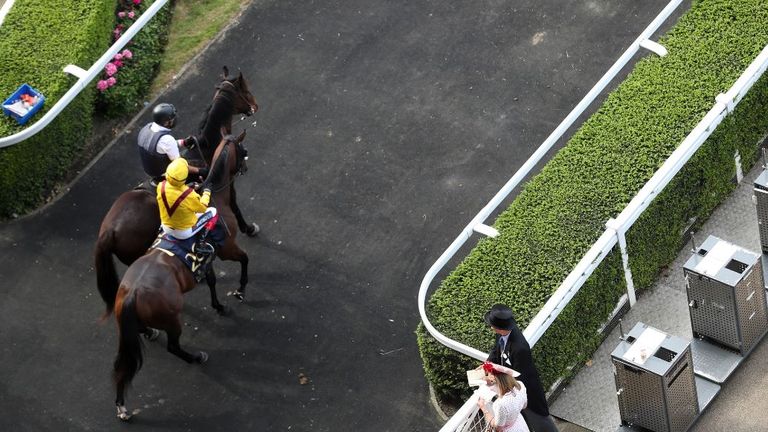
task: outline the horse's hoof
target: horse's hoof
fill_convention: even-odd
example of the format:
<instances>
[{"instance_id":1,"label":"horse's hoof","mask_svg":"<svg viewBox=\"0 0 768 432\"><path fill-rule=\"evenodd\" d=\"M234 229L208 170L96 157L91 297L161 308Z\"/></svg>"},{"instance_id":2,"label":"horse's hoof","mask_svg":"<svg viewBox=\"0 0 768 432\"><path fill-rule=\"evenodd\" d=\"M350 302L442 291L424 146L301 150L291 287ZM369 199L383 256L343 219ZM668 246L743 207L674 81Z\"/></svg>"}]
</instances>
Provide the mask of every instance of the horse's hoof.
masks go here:
<instances>
[{"instance_id":1,"label":"horse's hoof","mask_svg":"<svg viewBox=\"0 0 768 432\"><path fill-rule=\"evenodd\" d=\"M207 353L203 351L200 351L196 360L199 364L203 364L206 363L209 357Z\"/></svg>"},{"instance_id":2,"label":"horse's hoof","mask_svg":"<svg viewBox=\"0 0 768 432\"><path fill-rule=\"evenodd\" d=\"M239 301L243 302L244 300L244 291L239 289L233 293L233 296L237 298Z\"/></svg>"},{"instance_id":3,"label":"horse's hoof","mask_svg":"<svg viewBox=\"0 0 768 432\"><path fill-rule=\"evenodd\" d=\"M252 237L256 237L260 231L260 227L255 223L252 222L249 226L245 232L247 236Z\"/></svg>"},{"instance_id":4,"label":"horse's hoof","mask_svg":"<svg viewBox=\"0 0 768 432\"><path fill-rule=\"evenodd\" d=\"M145 339L146 339L151 342L157 340L160 334L160 331L156 329L152 328L148 328L148 329L144 334Z\"/></svg>"},{"instance_id":5,"label":"horse's hoof","mask_svg":"<svg viewBox=\"0 0 768 432\"><path fill-rule=\"evenodd\" d=\"M230 310L230 309L228 306L224 305L219 305L219 307L215 307L215 308L217 312L220 316L226 316L229 314Z\"/></svg>"},{"instance_id":6,"label":"horse's hoof","mask_svg":"<svg viewBox=\"0 0 768 432\"><path fill-rule=\"evenodd\" d=\"M123 421L127 421L131 419L131 415L125 407L126 406L117 406L117 418Z\"/></svg>"}]
</instances>

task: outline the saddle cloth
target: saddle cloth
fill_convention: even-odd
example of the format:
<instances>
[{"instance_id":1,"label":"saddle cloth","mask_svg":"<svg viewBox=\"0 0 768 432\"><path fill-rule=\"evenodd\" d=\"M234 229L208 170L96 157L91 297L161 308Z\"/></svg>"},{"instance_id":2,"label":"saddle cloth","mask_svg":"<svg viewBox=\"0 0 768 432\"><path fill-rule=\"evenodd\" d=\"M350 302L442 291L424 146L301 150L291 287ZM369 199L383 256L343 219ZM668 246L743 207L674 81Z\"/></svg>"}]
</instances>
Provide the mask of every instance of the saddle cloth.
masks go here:
<instances>
[{"instance_id":1,"label":"saddle cloth","mask_svg":"<svg viewBox=\"0 0 768 432\"><path fill-rule=\"evenodd\" d=\"M199 258L194 249L196 245L199 234L186 239L179 239L161 230L156 239L152 244L151 249L158 249L179 258L194 274L202 263ZM217 249L222 246L226 237L226 232L222 221L217 218L214 227L208 234L205 240L212 244ZM195 226L196 230L209 221L205 218L200 219Z\"/></svg>"}]
</instances>

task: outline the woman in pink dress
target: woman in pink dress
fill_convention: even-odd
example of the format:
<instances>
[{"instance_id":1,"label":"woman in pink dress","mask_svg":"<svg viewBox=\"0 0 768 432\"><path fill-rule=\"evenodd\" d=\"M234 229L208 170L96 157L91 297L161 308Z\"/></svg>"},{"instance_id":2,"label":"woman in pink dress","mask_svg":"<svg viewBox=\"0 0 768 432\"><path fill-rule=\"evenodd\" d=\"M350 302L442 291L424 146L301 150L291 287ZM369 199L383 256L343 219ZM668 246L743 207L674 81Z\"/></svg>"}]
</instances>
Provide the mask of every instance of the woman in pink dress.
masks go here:
<instances>
[{"instance_id":1,"label":"woman in pink dress","mask_svg":"<svg viewBox=\"0 0 768 432\"><path fill-rule=\"evenodd\" d=\"M496 432L530 432L521 412L527 405L527 396L525 387L522 382L515 379L520 374L512 369L494 363L486 362L482 365L486 375L486 381L491 385L495 384L497 396L491 405L481 397L478 401L478 407L483 412L486 422L490 426L490 430Z\"/></svg>"}]
</instances>

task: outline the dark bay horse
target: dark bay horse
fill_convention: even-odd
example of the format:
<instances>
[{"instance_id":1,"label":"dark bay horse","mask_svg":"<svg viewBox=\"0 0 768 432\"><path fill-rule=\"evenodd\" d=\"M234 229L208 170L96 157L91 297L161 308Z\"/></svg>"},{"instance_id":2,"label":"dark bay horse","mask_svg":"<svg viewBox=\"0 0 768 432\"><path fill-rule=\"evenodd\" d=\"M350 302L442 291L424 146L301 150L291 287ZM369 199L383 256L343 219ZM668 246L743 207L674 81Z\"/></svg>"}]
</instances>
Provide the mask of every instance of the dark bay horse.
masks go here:
<instances>
[{"instance_id":1,"label":"dark bay horse","mask_svg":"<svg viewBox=\"0 0 768 432\"><path fill-rule=\"evenodd\" d=\"M155 338L159 329L167 334L167 350L187 362L203 363L209 358L205 352L191 353L181 347L179 341L183 326L181 315L183 304L183 294L193 289L196 284L191 270L178 258L162 250L152 249L149 253L143 255L128 267L114 299L114 310L119 336L118 351L114 363L113 377L116 387L116 399L117 417L127 421L131 415L125 406L125 390L143 364L141 333ZM235 242L236 222L232 209L226 202L231 177L237 169L236 147L246 135L244 131L236 138L226 134L213 157L215 162L211 172L214 204L228 231L225 242L217 248L217 256L240 260L244 271L240 281L247 273L248 257ZM218 304L215 289L215 273L211 265L206 272L206 280L211 290L212 301Z\"/></svg>"},{"instance_id":2,"label":"dark bay horse","mask_svg":"<svg viewBox=\"0 0 768 432\"><path fill-rule=\"evenodd\" d=\"M99 293L116 293L119 280L113 257L114 254L124 265L129 265L145 253L155 238L160 225L159 212L154 192L143 190L133 190L124 193L115 201L102 222L94 250L94 261ZM206 110L197 139L205 162L210 165L215 150L223 135L231 132L233 116L237 114L251 115L259 109L241 72L236 77L230 77L228 69L224 67L221 81L218 86L211 105ZM240 231L252 236L259 232L256 225L245 222L235 200L236 196L233 183L230 183L229 201ZM109 305L114 303L113 298L104 300ZM105 316L109 314L112 309L107 309Z\"/></svg>"}]
</instances>

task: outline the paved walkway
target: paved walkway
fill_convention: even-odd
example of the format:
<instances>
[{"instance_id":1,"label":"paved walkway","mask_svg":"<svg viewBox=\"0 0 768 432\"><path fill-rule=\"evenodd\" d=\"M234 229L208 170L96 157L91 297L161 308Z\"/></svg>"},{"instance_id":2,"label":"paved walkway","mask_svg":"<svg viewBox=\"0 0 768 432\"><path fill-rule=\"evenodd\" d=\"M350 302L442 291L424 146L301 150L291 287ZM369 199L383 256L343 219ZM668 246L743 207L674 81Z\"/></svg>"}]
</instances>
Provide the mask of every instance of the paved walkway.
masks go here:
<instances>
[{"instance_id":1,"label":"paved walkway","mask_svg":"<svg viewBox=\"0 0 768 432\"><path fill-rule=\"evenodd\" d=\"M228 299L233 315L219 318L211 309L203 286L185 296L183 344L191 349L206 349L212 357L206 366L188 365L165 352L163 344L148 344L144 366L128 396L129 407L141 411L128 426L115 419L110 371L116 345L114 324L96 321L104 307L96 291L91 254L99 224L113 199L141 178L135 146L137 127L150 120L144 112L59 201L30 217L0 225L0 430L5 431L328 431L431 431L442 425L431 406L413 331L419 321L416 299L419 283L430 265L476 212L488 201L666 4L667 0L578 2L564 9L562 0L519 0L512 2L431 2L360 0L315 2L253 2L227 34L216 40L161 99L179 107L179 137L191 133L212 97L222 65L244 71L262 111L234 128L249 127L250 171L238 180L238 196L243 212L263 226L260 239L238 238L251 257L249 299L244 305ZM218 264L220 293L237 286L237 265ZM303 386L299 374L310 379Z\"/></svg>"},{"instance_id":2,"label":"paved walkway","mask_svg":"<svg viewBox=\"0 0 768 432\"><path fill-rule=\"evenodd\" d=\"M719 394L707 408L691 430L708 431L750 432L764 429L764 417L768 409L768 400L764 397L768 374L768 344L764 339L724 384ZM620 423L620 417L610 355L619 343L619 330L617 326L594 355L590 366L585 366L565 390L552 405L553 414L597 432L615 432ZM691 327L682 267L691 255L687 245L653 287L641 293L636 304L623 319L623 327L626 333L639 321L674 335L691 340ZM763 170L759 164L748 173L735 191L713 214L695 236L698 246L709 236L713 235L759 254L760 248L756 210L752 201L754 180Z\"/></svg>"}]
</instances>

